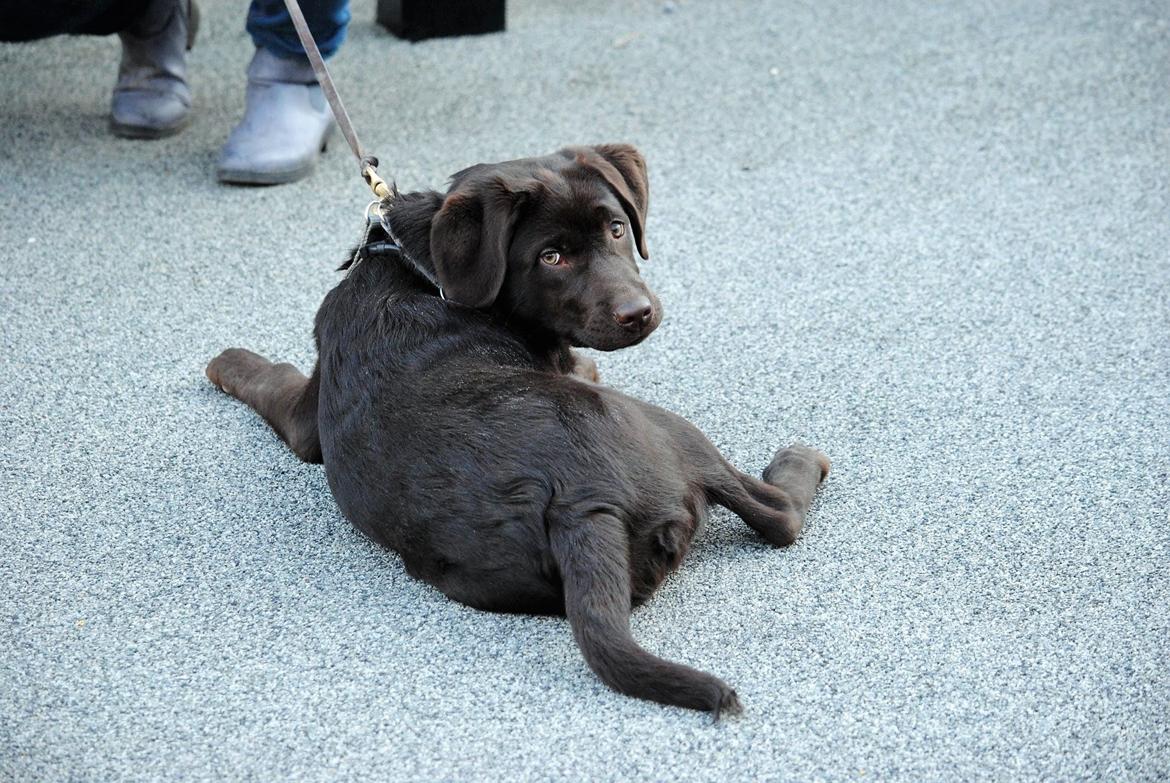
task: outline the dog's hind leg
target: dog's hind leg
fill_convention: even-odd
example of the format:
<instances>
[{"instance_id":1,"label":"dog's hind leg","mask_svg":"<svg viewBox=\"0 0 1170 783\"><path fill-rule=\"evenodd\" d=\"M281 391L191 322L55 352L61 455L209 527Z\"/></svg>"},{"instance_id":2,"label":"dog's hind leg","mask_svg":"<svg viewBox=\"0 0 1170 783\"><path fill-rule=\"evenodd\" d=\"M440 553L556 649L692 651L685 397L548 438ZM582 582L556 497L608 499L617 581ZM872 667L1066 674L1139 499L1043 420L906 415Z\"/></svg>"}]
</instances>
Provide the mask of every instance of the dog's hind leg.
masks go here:
<instances>
[{"instance_id":1,"label":"dog's hind leg","mask_svg":"<svg viewBox=\"0 0 1170 783\"><path fill-rule=\"evenodd\" d=\"M245 349L234 348L226 350L210 362L206 369L207 377L221 389L251 407L264 418L282 440L305 462L321 463L322 459L317 422L319 378L317 370L308 378L289 363L275 364L263 357Z\"/></svg>"},{"instance_id":2,"label":"dog's hind leg","mask_svg":"<svg viewBox=\"0 0 1170 783\"><path fill-rule=\"evenodd\" d=\"M794 444L777 452L768 466L763 472L763 479L766 483L765 490L774 487L784 492L799 512L802 518L807 511L818 487L828 474L830 469L830 462L827 456L818 450L801 444Z\"/></svg>"},{"instance_id":3,"label":"dog's hind leg","mask_svg":"<svg viewBox=\"0 0 1170 783\"><path fill-rule=\"evenodd\" d=\"M661 703L712 712L717 717L722 711L737 712L741 709L735 691L715 676L652 655L635 642L630 632L631 590L627 532L622 522L611 514L597 511L579 514L569 511L554 515L550 510L549 536L554 557L561 573L566 614L577 642L589 666L607 685L624 694Z\"/></svg>"},{"instance_id":4,"label":"dog's hind leg","mask_svg":"<svg viewBox=\"0 0 1170 783\"><path fill-rule=\"evenodd\" d=\"M807 511L818 487L828 473L830 466L829 460L821 451L797 444L780 450L763 473L763 481L747 475L729 466L731 475L711 490L712 499L741 516L747 524L776 546L786 546L795 541L802 529Z\"/></svg>"}]
</instances>

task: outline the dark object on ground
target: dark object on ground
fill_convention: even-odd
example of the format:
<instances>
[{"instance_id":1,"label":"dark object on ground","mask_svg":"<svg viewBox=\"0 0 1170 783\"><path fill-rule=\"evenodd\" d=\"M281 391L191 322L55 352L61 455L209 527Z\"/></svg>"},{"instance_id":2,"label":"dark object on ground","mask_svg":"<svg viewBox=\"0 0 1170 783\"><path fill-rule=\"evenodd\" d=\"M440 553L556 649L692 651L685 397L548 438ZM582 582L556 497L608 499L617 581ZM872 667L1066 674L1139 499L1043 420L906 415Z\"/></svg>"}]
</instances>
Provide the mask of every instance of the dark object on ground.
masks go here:
<instances>
[{"instance_id":1,"label":"dark object on ground","mask_svg":"<svg viewBox=\"0 0 1170 783\"><path fill-rule=\"evenodd\" d=\"M505 31L505 0L378 0L376 15L376 21L401 38L412 41L417 41L430 38L482 34Z\"/></svg>"},{"instance_id":2,"label":"dark object on ground","mask_svg":"<svg viewBox=\"0 0 1170 783\"><path fill-rule=\"evenodd\" d=\"M626 144L567 149L547 157L472 167L456 175L447 194L415 192L385 203L392 238L378 228L316 315L318 365L310 377L242 349L228 349L208 365L209 379L259 412L302 459L325 464L329 484L343 513L370 537L400 553L409 572L458 601L489 611L566 614L586 661L606 684L631 696L718 713L740 709L735 692L719 678L648 654L630 636L629 615L682 560L710 502L727 506L775 546L794 542L814 493L830 467L823 454L804 446L778 452L760 480L734 469L699 430L678 416L595 383L596 368L572 355L571 344L611 351L638 343L659 325L662 308L640 278L632 252L647 256L644 228L648 193L643 159Z\"/></svg>"},{"instance_id":3,"label":"dark object on ground","mask_svg":"<svg viewBox=\"0 0 1170 783\"><path fill-rule=\"evenodd\" d=\"M0 5L0 41L30 41L58 35L109 35L124 30L141 17L150 0L90 0L86 2L75 0L46 0L34 3L5 0Z\"/></svg>"}]
</instances>

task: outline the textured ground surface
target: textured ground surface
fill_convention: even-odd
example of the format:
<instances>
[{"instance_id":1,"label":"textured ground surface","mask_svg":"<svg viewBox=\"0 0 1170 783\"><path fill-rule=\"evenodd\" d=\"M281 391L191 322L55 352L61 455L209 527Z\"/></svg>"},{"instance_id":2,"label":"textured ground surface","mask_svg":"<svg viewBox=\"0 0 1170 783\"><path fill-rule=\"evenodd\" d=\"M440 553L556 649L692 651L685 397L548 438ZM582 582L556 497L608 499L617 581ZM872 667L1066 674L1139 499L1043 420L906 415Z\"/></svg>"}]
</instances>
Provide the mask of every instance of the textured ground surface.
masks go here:
<instances>
[{"instance_id":1,"label":"textured ground surface","mask_svg":"<svg viewBox=\"0 0 1170 783\"><path fill-rule=\"evenodd\" d=\"M205 29L191 60L199 116L184 135L156 144L111 139L104 118L118 52L115 39L64 40L0 49L0 780L676 779L1153 780L1170 776L1170 612L1170 11L1160 2L976 2L963 12L930 4L638 2L511 3L507 35L406 45L372 25L372 2L357 3L350 41L334 68L359 130L406 187L432 186L467 163L549 152L564 143L629 139L645 151L653 176L648 277L666 305L666 323L644 346L598 359L608 382L692 418L739 466L758 472L778 446L799 438L826 450L836 464L797 546L775 552L730 514L717 512L686 565L634 619L635 635L653 651L718 673L737 687L747 713L714 726L702 715L629 700L606 690L586 669L562 620L485 615L453 604L406 576L398 559L362 540L336 512L320 468L300 465L249 411L207 385L201 367L224 346L239 345L308 365L311 317L357 229L365 195L339 142L310 181L272 190L227 189L212 182L214 156L242 104L242 71L250 54L239 2L205 2Z\"/></svg>"}]
</instances>

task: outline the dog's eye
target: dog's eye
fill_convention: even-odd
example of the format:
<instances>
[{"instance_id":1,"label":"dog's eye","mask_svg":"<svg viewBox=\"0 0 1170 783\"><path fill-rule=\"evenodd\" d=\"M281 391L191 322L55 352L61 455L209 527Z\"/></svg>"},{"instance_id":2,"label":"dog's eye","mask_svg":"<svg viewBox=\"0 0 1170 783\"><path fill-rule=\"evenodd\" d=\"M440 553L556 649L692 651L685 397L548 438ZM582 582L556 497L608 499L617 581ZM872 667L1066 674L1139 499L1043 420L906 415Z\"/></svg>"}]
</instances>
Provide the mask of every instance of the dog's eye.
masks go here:
<instances>
[{"instance_id":1,"label":"dog's eye","mask_svg":"<svg viewBox=\"0 0 1170 783\"><path fill-rule=\"evenodd\" d=\"M612 235L616 240L624 236L625 232L625 225L622 221L615 220L610 223L609 228Z\"/></svg>"},{"instance_id":2,"label":"dog's eye","mask_svg":"<svg viewBox=\"0 0 1170 783\"><path fill-rule=\"evenodd\" d=\"M552 266L558 265L560 263L561 259L560 253L554 250L544 250L540 256L540 260L545 264Z\"/></svg>"}]
</instances>

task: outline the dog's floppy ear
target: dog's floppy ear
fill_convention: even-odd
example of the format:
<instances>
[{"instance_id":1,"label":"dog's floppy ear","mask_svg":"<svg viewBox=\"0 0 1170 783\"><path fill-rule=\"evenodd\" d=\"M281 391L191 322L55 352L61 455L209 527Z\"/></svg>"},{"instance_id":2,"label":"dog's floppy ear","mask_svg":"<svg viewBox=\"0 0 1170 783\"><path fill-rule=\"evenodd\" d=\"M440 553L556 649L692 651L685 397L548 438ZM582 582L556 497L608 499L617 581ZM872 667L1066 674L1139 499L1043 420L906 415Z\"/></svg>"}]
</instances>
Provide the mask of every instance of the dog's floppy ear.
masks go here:
<instances>
[{"instance_id":1,"label":"dog's floppy ear","mask_svg":"<svg viewBox=\"0 0 1170 783\"><path fill-rule=\"evenodd\" d=\"M500 293L506 273L507 254L519 212L520 196L511 191L503 180L473 176L458 184L446 197L431 223L430 238L431 256L441 288L447 299L467 306L479 308L491 305Z\"/></svg>"},{"instance_id":2,"label":"dog's floppy ear","mask_svg":"<svg viewBox=\"0 0 1170 783\"><path fill-rule=\"evenodd\" d=\"M602 144L590 148L600 160L592 159L587 160L602 176L621 202L631 221L637 250L643 259L649 258L645 236L645 226L648 207L648 181L645 160L634 146L626 144Z\"/></svg>"}]
</instances>

